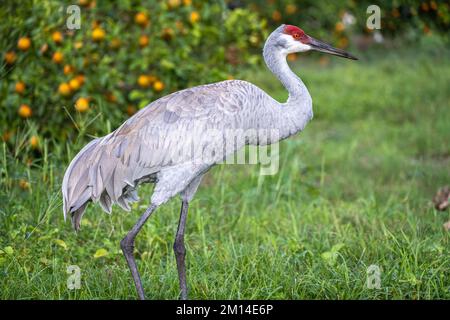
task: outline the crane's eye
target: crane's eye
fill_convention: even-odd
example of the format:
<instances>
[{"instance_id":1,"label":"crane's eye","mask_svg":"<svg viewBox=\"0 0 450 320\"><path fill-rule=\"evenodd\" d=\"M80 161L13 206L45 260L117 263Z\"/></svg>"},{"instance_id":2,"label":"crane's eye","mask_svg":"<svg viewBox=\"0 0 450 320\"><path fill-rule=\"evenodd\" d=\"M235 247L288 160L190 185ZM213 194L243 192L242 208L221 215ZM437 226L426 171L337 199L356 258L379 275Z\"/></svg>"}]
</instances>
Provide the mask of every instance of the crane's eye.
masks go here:
<instances>
[{"instance_id":1,"label":"crane's eye","mask_svg":"<svg viewBox=\"0 0 450 320\"><path fill-rule=\"evenodd\" d=\"M299 33L295 33L294 35L293 33L293 38L296 39L300 39L300 34Z\"/></svg>"}]
</instances>

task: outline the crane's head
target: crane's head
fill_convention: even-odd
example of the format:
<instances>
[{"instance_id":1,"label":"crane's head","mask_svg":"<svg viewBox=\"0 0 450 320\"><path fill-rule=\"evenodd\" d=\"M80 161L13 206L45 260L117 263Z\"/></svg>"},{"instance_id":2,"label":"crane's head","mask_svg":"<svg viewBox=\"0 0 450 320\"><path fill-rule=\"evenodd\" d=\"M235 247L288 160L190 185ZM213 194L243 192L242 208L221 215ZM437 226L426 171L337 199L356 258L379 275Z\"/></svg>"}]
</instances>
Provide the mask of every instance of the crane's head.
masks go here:
<instances>
[{"instance_id":1,"label":"crane's head","mask_svg":"<svg viewBox=\"0 0 450 320\"><path fill-rule=\"evenodd\" d=\"M312 50L318 51L354 60L358 60L356 57L345 51L334 47L324 42L315 39L307 34L300 28L292 25L282 25L274 31L267 41L271 40L272 44L281 50L286 54L300 52L304 52Z\"/></svg>"}]
</instances>

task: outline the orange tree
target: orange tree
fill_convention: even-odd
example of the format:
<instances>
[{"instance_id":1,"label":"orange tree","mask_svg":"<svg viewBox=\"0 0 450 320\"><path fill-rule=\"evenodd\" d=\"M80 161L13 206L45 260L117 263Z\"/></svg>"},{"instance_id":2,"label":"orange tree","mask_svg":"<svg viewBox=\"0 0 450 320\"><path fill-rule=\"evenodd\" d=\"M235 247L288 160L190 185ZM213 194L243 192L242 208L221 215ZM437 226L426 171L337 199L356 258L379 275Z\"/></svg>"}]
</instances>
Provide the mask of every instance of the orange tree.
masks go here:
<instances>
[{"instance_id":1,"label":"orange tree","mask_svg":"<svg viewBox=\"0 0 450 320\"><path fill-rule=\"evenodd\" d=\"M372 31L366 28L366 22L368 17L367 10L368 6L374 4L379 6L381 10L381 31L384 36L401 36L414 41L419 37L435 32L446 36L450 27L450 0L403 0L395 1L381 0L377 1L367 0L349 0L327 1L305 0L253 0L246 3L247 7L263 16L268 18L269 23L275 26L281 23L288 23L302 26L310 33L333 42L340 47L346 47L349 43L348 38L352 33L368 33Z\"/></svg>"},{"instance_id":2,"label":"orange tree","mask_svg":"<svg viewBox=\"0 0 450 320\"><path fill-rule=\"evenodd\" d=\"M16 1L5 0L0 11L1 78L0 83L1 128L3 139L12 147L17 132L27 124L33 130L36 137L50 138L56 141L66 141L75 135L82 124L88 127L88 134L103 134L121 122L124 118L161 96L189 86L237 77L242 67L259 63L262 41L266 35L265 22L245 7L230 11L224 1L205 2L188 0L142 1L127 0L110 1L79 0L80 16L80 28L71 30L66 25L67 19L72 16L66 12L68 4L54 0L43 1L25 0L18 5ZM112 126L105 126L105 121L97 121L99 113L105 115Z\"/></svg>"}]
</instances>

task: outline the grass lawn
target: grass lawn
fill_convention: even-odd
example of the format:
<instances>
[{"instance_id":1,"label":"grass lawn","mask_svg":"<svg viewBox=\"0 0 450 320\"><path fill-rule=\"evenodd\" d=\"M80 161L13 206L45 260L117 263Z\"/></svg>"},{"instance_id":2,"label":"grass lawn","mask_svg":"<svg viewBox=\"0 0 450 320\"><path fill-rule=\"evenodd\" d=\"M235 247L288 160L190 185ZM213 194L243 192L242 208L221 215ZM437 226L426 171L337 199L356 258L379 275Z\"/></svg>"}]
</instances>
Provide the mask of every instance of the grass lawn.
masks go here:
<instances>
[{"instance_id":1,"label":"grass lawn","mask_svg":"<svg viewBox=\"0 0 450 320\"><path fill-rule=\"evenodd\" d=\"M314 119L300 135L280 143L280 170L275 176L260 176L256 165L216 166L206 177L190 208L186 234L188 281L191 299L411 299L450 298L450 233L443 228L443 223L450 219L450 213L433 210L431 200L437 188L450 183L450 62L448 54L431 53L411 54L387 54L380 58L367 57L357 62L331 57L331 65L324 66L302 58L293 66L309 88L314 104ZM45 152L43 161L37 161L28 169L5 146L1 145L0 235L0 299L134 299L136 295L130 272L120 251L119 242L146 208L151 186L140 188L141 201L129 214L115 207L111 216L102 212L98 206L89 206L78 235L62 217L60 186L64 169L82 144L69 144ZM178 297L178 279L172 247L178 220L180 201L175 198L155 212L136 240L136 255L148 299L172 299ZM277 80L264 70L248 78L279 99L285 99L287 95ZM81 289L67 290L68 265L78 265L81 271ZM366 285L367 269L371 264L380 268L380 289L370 289ZM17 183L20 178L30 179L30 190L22 190Z\"/></svg>"}]
</instances>

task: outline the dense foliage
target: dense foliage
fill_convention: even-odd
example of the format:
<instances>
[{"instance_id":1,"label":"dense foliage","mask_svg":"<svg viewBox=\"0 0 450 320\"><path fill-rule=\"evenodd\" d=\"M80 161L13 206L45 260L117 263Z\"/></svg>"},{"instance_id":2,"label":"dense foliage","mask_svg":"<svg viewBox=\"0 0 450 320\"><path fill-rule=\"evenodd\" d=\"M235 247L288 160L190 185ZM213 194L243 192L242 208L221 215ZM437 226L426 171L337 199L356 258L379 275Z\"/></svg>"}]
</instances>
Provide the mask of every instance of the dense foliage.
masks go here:
<instances>
[{"instance_id":1,"label":"dense foliage","mask_svg":"<svg viewBox=\"0 0 450 320\"><path fill-rule=\"evenodd\" d=\"M383 0L379 1L365 0L360 1L354 0L323 1L305 0L297 1L287 0L252 0L248 6L263 16L267 17L274 26L280 23L288 23L301 25L307 30L313 30L318 35L332 37L337 43L344 47L348 45L348 36L353 33L369 34L374 31L366 27L366 22L372 11L368 13L367 8L372 5L377 5L380 9L381 16L380 25L382 33L386 36L392 36L399 35L414 39L433 32L442 33L448 32L450 27L450 1L446 0L436 1L411 0L395 1ZM230 1L236 5L244 1Z\"/></svg>"},{"instance_id":2,"label":"dense foliage","mask_svg":"<svg viewBox=\"0 0 450 320\"><path fill-rule=\"evenodd\" d=\"M113 1L78 0L77 5L81 8L79 29L68 29L66 24L72 15L66 11L70 3L54 0L24 0L19 7L15 0L2 1L0 13L0 39L1 51L0 78L1 136L13 150L24 142L39 155L43 139L57 142L70 141L80 134L102 135L121 123L124 119L160 96L190 86L239 77L250 66L261 65L260 51L268 32L283 22L299 25L316 37L326 40L341 48L355 45L362 49L367 48L367 43L374 41L374 32L366 27L368 1L343 0L339 1L285 0L278 1L266 0L241 1L237 0L207 1L180 0L150 1L127 0ZM377 1L382 11L381 32L383 36L404 36L409 39L448 32L450 18L448 1L411 1ZM21 131L27 131L24 141Z\"/></svg>"},{"instance_id":3,"label":"dense foliage","mask_svg":"<svg viewBox=\"0 0 450 320\"><path fill-rule=\"evenodd\" d=\"M153 1L98 1L80 0L81 22L79 30L69 30L65 22L72 16L66 12L68 5L58 1L28 1L18 7L15 1L4 2L0 11L0 24L2 56L0 91L0 105L4 111L0 116L3 138L12 143L17 132L26 122L30 123L35 136L34 145L38 144L38 137L66 138L76 132L75 127L81 130L89 124L89 133L103 133L106 129L104 123L96 126L95 116L103 113L114 126L125 118L125 112L130 115L153 100L174 91L201 83L213 82L235 77L245 65L256 64L260 58L261 44L264 38L264 22L247 9L227 10L225 3L218 1L207 3L187 0Z\"/></svg>"}]
</instances>

